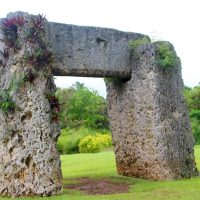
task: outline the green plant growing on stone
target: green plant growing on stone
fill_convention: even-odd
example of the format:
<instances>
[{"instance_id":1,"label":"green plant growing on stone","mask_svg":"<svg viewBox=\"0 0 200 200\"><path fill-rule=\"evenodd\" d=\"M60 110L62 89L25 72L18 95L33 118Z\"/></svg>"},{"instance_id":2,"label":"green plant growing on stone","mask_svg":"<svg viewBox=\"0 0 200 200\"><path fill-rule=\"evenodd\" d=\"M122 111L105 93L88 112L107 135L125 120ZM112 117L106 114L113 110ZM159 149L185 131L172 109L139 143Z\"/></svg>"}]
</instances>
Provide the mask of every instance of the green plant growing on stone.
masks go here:
<instances>
[{"instance_id":1,"label":"green plant growing on stone","mask_svg":"<svg viewBox=\"0 0 200 200\"><path fill-rule=\"evenodd\" d=\"M6 46L6 48L3 48L3 50L0 50L0 67L3 66L1 67L5 67L9 57L9 50Z\"/></svg>"},{"instance_id":2,"label":"green plant growing on stone","mask_svg":"<svg viewBox=\"0 0 200 200\"><path fill-rule=\"evenodd\" d=\"M16 77L16 73L12 78L9 85L8 89L3 90L0 94L0 108L4 111L2 112L9 113L9 112L12 113L16 110L16 105L12 100L11 94L14 92L15 92L24 85L25 81L24 80L24 74L20 74L17 76Z\"/></svg>"},{"instance_id":3,"label":"green plant growing on stone","mask_svg":"<svg viewBox=\"0 0 200 200\"><path fill-rule=\"evenodd\" d=\"M109 84L110 83L114 84L115 86L120 88L120 86L121 88L123 84L129 80L130 79L125 78L127 79L117 78L106 77L108 78L104 78L105 83Z\"/></svg>"},{"instance_id":4,"label":"green plant growing on stone","mask_svg":"<svg viewBox=\"0 0 200 200\"><path fill-rule=\"evenodd\" d=\"M48 79L51 75L51 65L52 65L54 61L54 57L53 53L50 49L49 47L48 40L46 37L46 32L45 25L46 19L43 15L40 15L36 16L32 16L29 21L25 24L24 29L22 33L22 37L25 42L29 47L29 48L24 51L24 54L22 58L22 62L24 66L25 67L26 67L24 80L32 84L33 84L35 79L42 74L43 75ZM50 93L47 93L46 96L50 104L51 108L51 117L52 121L57 122L59 119L60 105L57 98L55 96L54 92Z\"/></svg>"},{"instance_id":5,"label":"green plant growing on stone","mask_svg":"<svg viewBox=\"0 0 200 200\"><path fill-rule=\"evenodd\" d=\"M5 67L5 64L1 58L0 61L0 67Z\"/></svg>"},{"instance_id":6,"label":"green plant growing on stone","mask_svg":"<svg viewBox=\"0 0 200 200\"><path fill-rule=\"evenodd\" d=\"M13 101L11 95L14 91L15 92L24 85L25 81L24 80L24 74L19 74L18 76L15 74L14 74L10 82L8 89L3 90L0 94L0 109L5 113L14 113L14 112L16 109L16 105Z\"/></svg>"},{"instance_id":7,"label":"green plant growing on stone","mask_svg":"<svg viewBox=\"0 0 200 200\"><path fill-rule=\"evenodd\" d=\"M149 37L145 36L134 40L130 40L128 44L129 49L133 51L134 53L136 49L140 46L146 44L151 43L151 41Z\"/></svg>"},{"instance_id":8,"label":"green plant growing on stone","mask_svg":"<svg viewBox=\"0 0 200 200\"><path fill-rule=\"evenodd\" d=\"M1 23L0 28L1 26L1 31L3 35L3 39L0 40L3 42L4 42L5 46L14 50L15 51L19 50L20 48L18 38L18 28L23 26L25 22L24 18L21 16L15 16L17 17L8 18L3 20Z\"/></svg>"},{"instance_id":9,"label":"green plant growing on stone","mask_svg":"<svg viewBox=\"0 0 200 200\"><path fill-rule=\"evenodd\" d=\"M156 47L155 54L156 52L156 61L159 66L164 69L170 68L175 66L180 62L179 59L176 54L171 44L167 42L162 41L158 41L153 43ZM134 40L129 41L128 47L132 52L132 53L136 55L136 50L139 46L152 43L151 42L151 41L149 37L145 36L145 37Z\"/></svg>"},{"instance_id":10,"label":"green plant growing on stone","mask_svg":"<svg viewBox=\"0 0 200 200\"><path fill-rule=\"evenodd\" d=\"M156 60L159 66L164 69L175 67L178 64L179 60L173 48L170 44L171 43L165 42L155 42L156 46L157 44L156 53Z\"/></svg>"},{"instance_id":11,"label":"green plant growing on stone","mask_svg":"<svg viewBox=\"0 0 200 200\"><path fill-rule=\"evenodd\" d=\"M30 52L26 51L24 55L24 59L23 57L24 62L30 66L34 66L37 69L42 69L40 68L45 67L53 63L54 59L53 57L53 53L46 48L37 48L34 52Z\"/></svg>"},{"instance_id":12,"label":"green plant growing on stone","mask_svg":"<svg viewBox=\"0 0 200 200\"><path fill-rule=\"evenodd\" d=\"M35 73L33 73L32 69L28 69L28 71L27 69L24 75L24 82L30 82L28 83L33 84L35 79L37 78L35 77L37 77Z\"/></svg>"},{"instance_id":13,"label":"green plant growing on stone","mask_svg":"<svg viewBox=\"0 0 200 200\"><path fill-rule=\"evenodd\" d=\"M5 48L1 51L0 49L0 54L3 59L7 60L9 57L9 52L8 48Z\"/></svg>"},{"instance_id":14,"label":"green plant growing on stone","mask_svg":"<svg viewBox=\"0 0 200 200\"><path fill-rule=\"evenodd\" d=\"M13 113L15 110L16 106L14 102L12 100L11 96L10 96L8 91L4 91L0 93L0 109L5 113Z\"/></svg>"},{"instance_id":15,"label":"green plant growing on stone","mask_svg":"<svg viewBox=\"0 0 200 200\"><path fill-rule=\"evenodd\" d=\"M38 16L32 16L30 21L29 24L28 30L26 31L25 35L26 41L31 42L29 43L34 43L39 41L43 43L42 39L45 34L44 21L45 23L46 19L45 16L39 14Z\"/></svg>"},{"instance_id":16,"label":"green plant growing on stone","mask_svg":"<svg viewBox=\"0 0 200 200\"><path fill-rule=\"evenodd\" d=\"M25 28L24 39L31 47L31 49L29 49L24 52L23 59L24 64L29 65L27 66L32 66L37 70L43 69L49 67L51 67L51 65L54 61L54 57L53 52L49 49L49 45L47 41L46 42L45 34L46 30L45 29L45 23L46 19L43 15L39 15L37 16L32 16L30 20L26 25Z\"/></svg>"},{"instance_id":17,"label":"green plant growing on stone","mask_svg":"<svg viewBox=\"0 0 200 200\"><path fill-rule=\"evenodd\" d=\"M10 54L10 50L12 50L13 48L14 52L15 52L20 49L20 47L18 37L18 28L23 26L25 22L24 18L21 16L16 16L14 17L5 19L1 22L0 27L1 32L3 36L0 40L1 41L3 42L5 46L2 51L1 49L0 52L0 57L1 55L0 63L0 67L5 67Z\"/></svg>"},{"instance_id":18,"label":"green plant growing on stone","mask_svg":"<svg viewBox=\"0 0 200 200\"><path fill-rule=\"evenodd\" d=\"M110 83L114 84L116 86L121 86L122 84L120 79L118 78L112 78L106 77L108 78L104 78L105 83L109 84Z\"/></svg>"},{"instance_id":19,"label":"green plant growing on stone","mask_svg":"<svg viewBox=\"0 0 200 200\"><path fill-rule=\"evenodd\" d=\"M0 67L5 67L6 65L5 61L3 60L5 59L0 58Z\"/></svg>"},{"instance_id":20,"label":"green plant growing on stone","mask_svg":"<svg viewBox=\"0 0 200 200\"><path fill-rule=\"evenodd\" d=\"M52 113L51 112L52 116L51 117L52 121L56 122L60 121L59 120L60 104L58 99L55 95L54 93L48 93L47 92L46 97L48 100L50 104Z\"/></svg>"},{"instance_id":21,"label":"green plant growing on stone","mask_svg":"<svg viewBox=\"0 0 200 200\"><path fill-rule=\"evenodd\" d=\"M23 74L17 74L19 75L14 74L9 85L8 91L11 93L18 90L19 89L23 86L24 86L25 82L25 75Z\"/></svg>"}]
</instances>

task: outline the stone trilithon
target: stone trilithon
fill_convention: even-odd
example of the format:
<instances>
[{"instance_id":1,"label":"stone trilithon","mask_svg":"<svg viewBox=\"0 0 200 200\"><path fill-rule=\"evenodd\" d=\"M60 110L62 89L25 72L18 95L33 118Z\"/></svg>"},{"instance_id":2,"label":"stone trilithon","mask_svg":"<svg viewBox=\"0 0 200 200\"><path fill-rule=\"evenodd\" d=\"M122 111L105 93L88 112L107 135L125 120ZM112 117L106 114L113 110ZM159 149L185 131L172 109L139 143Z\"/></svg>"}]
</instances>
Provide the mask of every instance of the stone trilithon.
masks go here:
<instances>
[{"instance_id":1,"label":"stone trilithon","mask_svg":"<svg viewBox=\"0 0 200 200\"><path fill-rule=\"evenodd\" d=\"M26 13L20 12L8 15L10 19L14 16L23 16L24 22L18 20L16 36L17 43L14 42L14 49L8 48L8 41L0 44L1 51L8 50L9 57L0 57L0 103L10 103L8 111L1 107L0 112L0 195L11 196L25 196L34 195L47 196L59 193L62 187L62 178L60 160L56 147L57 139L60 133L59 125L55 115L55 102L53 103L55 88L52 76L69 75L99 77L110 77L117 81L106 81L107 89L108 110L114 145L118 173L123 175L158 180L186 178L199 175L195 165L193 148L194 142L191 132L186 106L182 94L183 84L181 76L181 67L179 61L173 68L162 69L156 59L157 43L144 44L134 50L134 56L127 46L130 40L134 41L145 36L137 33L127 33L115 30L92 27L82 27L49 22L45 21L41 26L37 24L43 20L41 16L36 19L36 27L45 27L40 35L39 31L34 32L35 24L32 17ZM54 62L50 63L50 48L54 53ZM43 66L37 63L48 59L48 65L42 62ZM173 47L169 45L174 53ZM31 33L35 38L30 37Z\"/></svg>"}]
</instances>

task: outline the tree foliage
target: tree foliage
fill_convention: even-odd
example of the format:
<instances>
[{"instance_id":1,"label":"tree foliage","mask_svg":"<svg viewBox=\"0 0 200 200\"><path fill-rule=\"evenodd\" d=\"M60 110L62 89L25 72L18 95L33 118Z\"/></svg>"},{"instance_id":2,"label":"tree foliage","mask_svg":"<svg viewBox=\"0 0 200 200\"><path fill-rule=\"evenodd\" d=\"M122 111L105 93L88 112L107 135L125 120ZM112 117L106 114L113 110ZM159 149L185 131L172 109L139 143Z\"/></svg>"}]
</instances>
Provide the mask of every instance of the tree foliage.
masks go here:
<instances>
[{"instance_id":1,"label":"tree foliage","mask_svg":"<svg viewBox=\"0 0 200 200\"><path fill-rule=\"evenodd\" d=\"M99 96L97 92L95 91L91 91L81 83L78 82L69 89L58 89L56 93L61 105L61 111L60 115L61 127L64 128L68 127L71 128L78 128L82 126L98 129L104 128L108 128L108 119L106 109L106 101L103 97Z\"/></svg>"},{"instance_id":2,"label":"tree foliage","mask_svg":"<svg viewBox=\"0 0 200 200\"><path fill-rule=\"evenodd\" d=\"M193 88L194 89L187 87L185 87L184 93L187 103L188 107L190 111L194 109L199 110L200 110L200 86L197 86Z\"/></svg>"},{"instance_id":3,"label":"tree foliage","mask_svg":"<svg viewBox=\"0 0 200 200\"><path fill-rule=\"evenodd\" d=\"M157 45L156 52L156 60L159 66L164 69L171 68L175 67L180 61L175 52L172 45L168 42L162 41L158 41L158 42L153 43Z\"/></svg>"},{"instance_id":4,"label":"tree foliage","mask_svg":"<svg viewBox=\"0 0 200 200\"><path fill-rule=\"evenodd\" d=\"M184 91L184 95L186 100L190 115L191 125L192 127L192 131L196 142L196 144L200 144L200 86L197 86L193 88L185 87Z\"/></svg>"}]
</instances>

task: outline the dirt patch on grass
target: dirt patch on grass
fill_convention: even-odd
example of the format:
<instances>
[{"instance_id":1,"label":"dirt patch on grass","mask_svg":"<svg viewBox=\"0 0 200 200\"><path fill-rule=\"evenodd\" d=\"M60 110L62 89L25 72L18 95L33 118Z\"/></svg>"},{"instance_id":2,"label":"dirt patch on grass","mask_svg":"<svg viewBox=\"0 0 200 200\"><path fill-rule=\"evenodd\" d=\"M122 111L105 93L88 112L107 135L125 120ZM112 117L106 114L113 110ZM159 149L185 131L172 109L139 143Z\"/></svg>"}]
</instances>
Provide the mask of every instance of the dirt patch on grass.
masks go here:
<instances>
[{"instance_id":1,"label":"dirt patch on grass","mask_svg":"<svg viewBox=\"0 0 200 200\"><path fill-rule=\"evenodd\" d=\"M110 194L127 193L129 190L129 186L127 183L123 183L113 182L111 180L107 179L99 179L85 178L82 178L78 179L72 179L78 182L77 183L66 185L63 187L67 189L77 190L81 191L87 194L94 195L105 195Z\"/></svg>"}]
</instances>

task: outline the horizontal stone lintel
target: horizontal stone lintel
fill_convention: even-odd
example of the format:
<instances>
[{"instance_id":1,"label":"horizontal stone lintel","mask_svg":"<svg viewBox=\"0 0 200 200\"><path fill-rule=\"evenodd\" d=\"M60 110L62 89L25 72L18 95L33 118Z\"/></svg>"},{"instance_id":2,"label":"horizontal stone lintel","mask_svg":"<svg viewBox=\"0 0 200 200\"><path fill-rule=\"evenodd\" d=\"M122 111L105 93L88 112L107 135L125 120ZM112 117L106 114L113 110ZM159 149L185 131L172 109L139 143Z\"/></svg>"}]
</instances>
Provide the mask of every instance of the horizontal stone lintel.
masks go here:
<instances>
[{"instance_id":1,"label":"horizontal stone lintel","mask_svg":"<svg viewBox=\"0 0 200 200\"><path fill-rule=\"evenodd\" d=\"M129 40L136 39L144 36L140 34L134 33L124 32L112 29L92 27L70 25L57 23L49 23L49 37L56 56L57 62L53 69L54 75L59 76L64 76L68 75L75 76L80 76L105 77L110 76L108 77L130 78L131 74L130 60L131 54L130 50L128 48L128 44Z\"/></svg>"},{"instance_id":2,"label":"horizontal stone lintel","mask_svg":"<svg viewBox=\"0 0 200 200\"><path fill-rule=\"evenodd\" d=\"M145 36L138 33L125 32L112 29L95 27L81 26L72 25L50 22L48 24L48 36L53 50L55 54L56 61L53 67L53 75L58 76L72 76L95 77L106 77L131 78L131 53L128 47L128 42L135 39L140 38ZM10 17L18 13L12 13L7 16ZM27 16L27 13L21 13ZM0 44L0 48L2 48L2 44Z\"/></svg>"}]
</instances>

